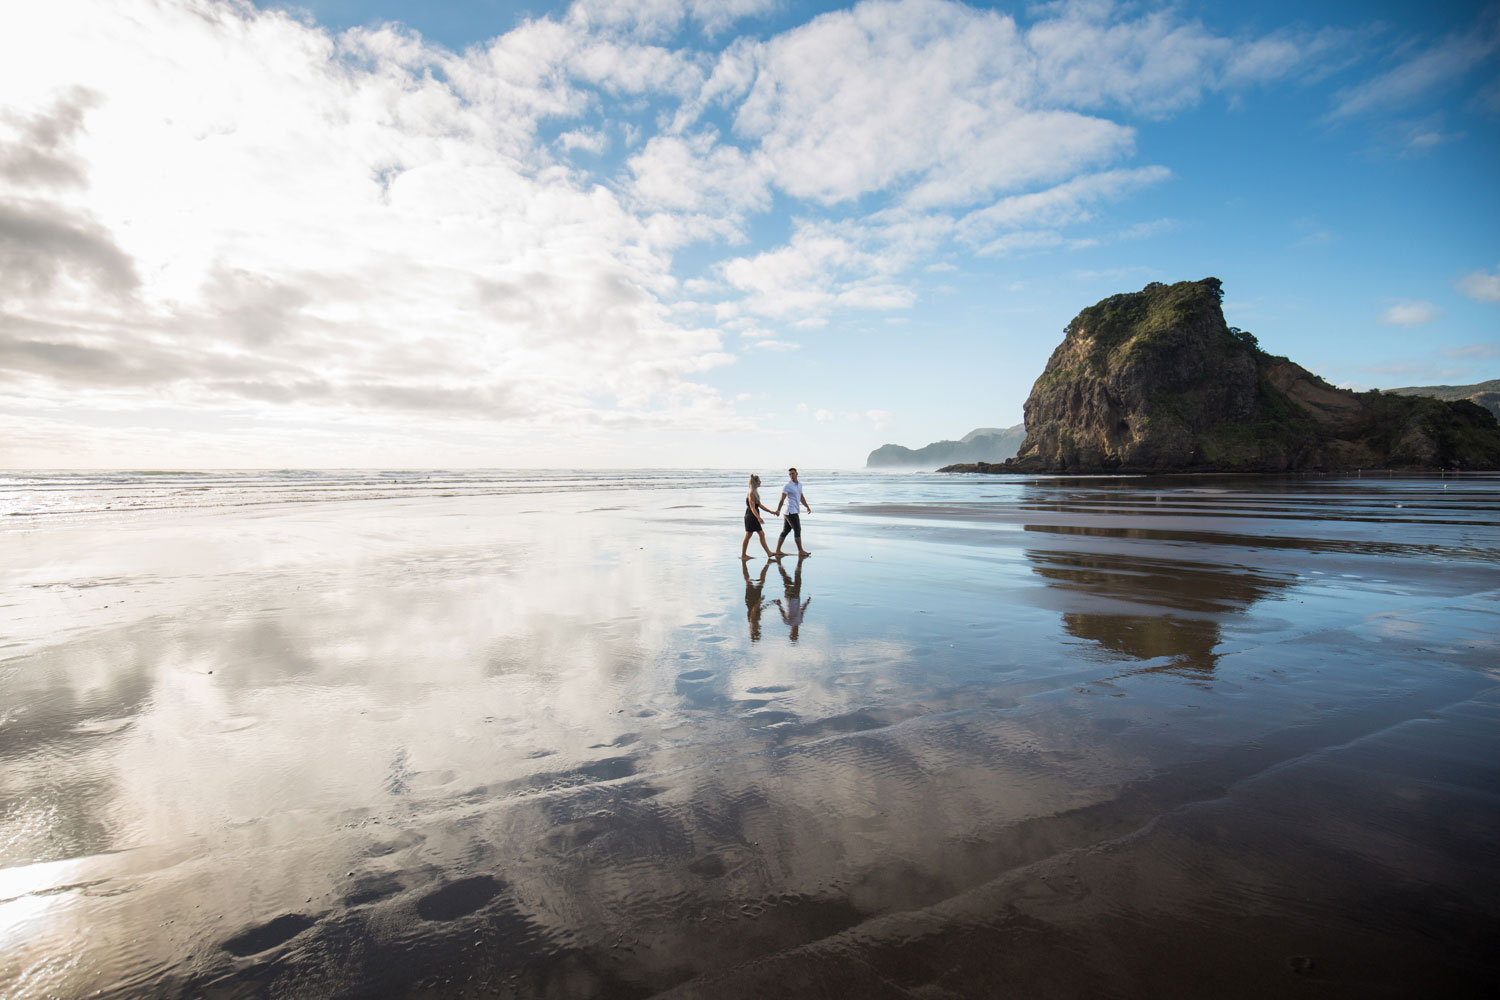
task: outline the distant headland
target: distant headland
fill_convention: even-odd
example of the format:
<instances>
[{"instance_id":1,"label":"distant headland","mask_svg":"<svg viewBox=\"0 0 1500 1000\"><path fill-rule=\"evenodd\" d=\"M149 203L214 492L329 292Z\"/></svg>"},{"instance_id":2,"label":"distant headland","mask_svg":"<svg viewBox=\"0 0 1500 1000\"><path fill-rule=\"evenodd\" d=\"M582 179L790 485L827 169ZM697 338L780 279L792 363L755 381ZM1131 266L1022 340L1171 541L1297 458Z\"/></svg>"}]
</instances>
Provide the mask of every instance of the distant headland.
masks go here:
<instances>
[{"instance_id":1,"label":"distant headland","mask_svg":"<svg viewBox=\"0 0 1500 1000\"><path fill-rule=\"evenodd\" d=\"M894 444L886 444L872 451L867 458L866 468L933 469L948 463L999 463L1015 456L1026 435L1024 423L1006 428L977 428L958 440L941 440L916 449Z\"/></svg>"},{"instance_id":2,"label":"distant headland","mask_svg":"<svg viewBox=\"0 0 1500 1000\"><path fill-rule=\"evenodd\" d=\"M943 472L1257 472L1397 470L1500 470L1500 423L1486 406L1500 382L1464 387L1418 387L1358 393L1334 387L1286 358L1264 353L1253 335L1225 324L1221 281L1213 277L1168 285L1154 282L1138 292L1117 294L1083 310L1069 325L1024 405L1026 436L1015 457L1000 463L984 461L944 466Z\"/></svg>"}]
</instances>

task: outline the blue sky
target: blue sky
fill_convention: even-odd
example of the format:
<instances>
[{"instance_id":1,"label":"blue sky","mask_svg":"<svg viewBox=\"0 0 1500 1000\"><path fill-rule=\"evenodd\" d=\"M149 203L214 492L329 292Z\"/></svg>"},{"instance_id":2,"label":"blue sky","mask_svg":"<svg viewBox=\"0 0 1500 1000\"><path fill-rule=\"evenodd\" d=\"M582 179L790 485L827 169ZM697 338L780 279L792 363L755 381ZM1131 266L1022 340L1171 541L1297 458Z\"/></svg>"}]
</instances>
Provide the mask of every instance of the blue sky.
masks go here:
<instances>
[{"instance_id":1,"label":"blue sky","mask_svg":"<svg viewBox=\"0 0 1500 1000\"><path fill-rule=\"evenodd\" d=\"M1359 389L1500 378L1500 7L1494 4L1066 2L1028 5L896 0L845 5L748 0L583 0L570 4L333 2L255 5L208 0L59 0L0 12L0 467L602 466L855 467L882 442L914 445L1013 422L1063 327L1084 305L1152 281L1222 278L1229 321L1334 383Z\"/></svg>"}]
</instances>

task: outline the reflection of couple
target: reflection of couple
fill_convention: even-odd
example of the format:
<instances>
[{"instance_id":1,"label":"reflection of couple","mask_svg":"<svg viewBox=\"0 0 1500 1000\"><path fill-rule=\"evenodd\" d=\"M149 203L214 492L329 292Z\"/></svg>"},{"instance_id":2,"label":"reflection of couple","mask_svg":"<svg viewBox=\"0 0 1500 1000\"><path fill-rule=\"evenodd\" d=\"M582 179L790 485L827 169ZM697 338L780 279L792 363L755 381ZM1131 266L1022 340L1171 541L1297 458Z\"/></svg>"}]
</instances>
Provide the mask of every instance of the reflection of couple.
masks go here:
<instances>
[{"instance_id":1,"label":"reflection of couple","mask_svg":"<svg viewBox=\"0 0 1500 1000\"><path fill-rule=\"evenodd\" d=\"M783 579L784 589L783 598L768 602L762 600L762 592L771 561L764 564L757 579L752 580L747 567L742 562L742 570L746 586L745 601L751 642L758 642L761 637L761 612L767 603L774 603L778 606L782 619L789 628L791 641L796 642L806 609L810 606L811 598L803 600L801 596L803 559L799 558L793 576L789 576L781 563L775 563Z\"/></svg>"},{"instance_id":2,"label":"reflection of couple","mask_svg":"<svg viewBox=\"0 0 1500 1000\"><path fill-rule=\"evenodd\" d=\"M750 474L744 519L745 535L742 544L742 560L749 560L748 545L752 535L757 536L768 558L778 558L783 555L782 547L788 534L794 533L798 556L804 558L811 553L802 546L799 504L810 513L811 509L803 495L796 468L788 469L789 481L783 486L777 507L774 511L762 503L759 494L760 476ZM760 511L779 517L783 507L790 501L776 551L772 552L766 543Z\"/></svg>"}]
</instances>

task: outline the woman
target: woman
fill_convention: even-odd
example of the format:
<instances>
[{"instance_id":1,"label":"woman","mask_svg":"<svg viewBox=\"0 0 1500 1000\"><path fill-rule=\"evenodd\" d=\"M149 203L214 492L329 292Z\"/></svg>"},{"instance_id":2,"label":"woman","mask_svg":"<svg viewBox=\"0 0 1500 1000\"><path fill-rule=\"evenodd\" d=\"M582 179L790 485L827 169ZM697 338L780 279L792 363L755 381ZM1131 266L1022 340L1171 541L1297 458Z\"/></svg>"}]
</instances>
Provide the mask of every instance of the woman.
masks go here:
<instances>
[{"instance_id":1,"label":"woman","mask_svg":"<svg viewBox=\"0 0 1500 1000\"><path fill-rule=\"evenodd\" d=\"M760 476L752 474L749 478L749 490L746 497L746 508L744 518L745 535L742 545L742 560L749 560L748 545L752 534L757 535L767 557L774 557L764 537L763 524L757 513L757 509L774 514L775 512L761 503L758 491L761 481Z\"/></svg>"}]
</instances>

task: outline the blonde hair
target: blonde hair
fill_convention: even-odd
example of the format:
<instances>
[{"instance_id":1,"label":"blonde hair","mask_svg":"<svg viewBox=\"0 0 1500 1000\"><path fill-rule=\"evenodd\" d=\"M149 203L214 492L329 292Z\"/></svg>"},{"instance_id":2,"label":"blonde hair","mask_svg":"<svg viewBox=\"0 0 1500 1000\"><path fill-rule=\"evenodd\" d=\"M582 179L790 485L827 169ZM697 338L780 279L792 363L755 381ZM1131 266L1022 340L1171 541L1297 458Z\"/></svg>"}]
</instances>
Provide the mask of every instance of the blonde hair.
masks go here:
<instances>
[{"instance_id":1,"label":"blonde hair","mask_svg":"<svg viewBox=\"0 0 1500 1000\"><path fill-rule=\"evenodd\" d=\"M755 474L750 474L748 485L752 488L760 484L760 477Z\"/></svg>"}]
</instances>

